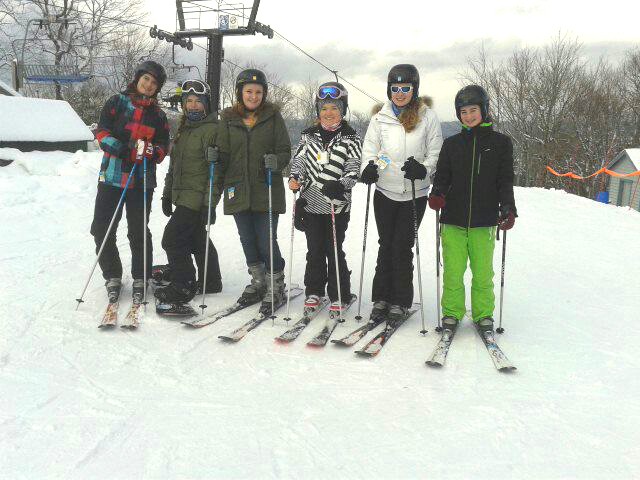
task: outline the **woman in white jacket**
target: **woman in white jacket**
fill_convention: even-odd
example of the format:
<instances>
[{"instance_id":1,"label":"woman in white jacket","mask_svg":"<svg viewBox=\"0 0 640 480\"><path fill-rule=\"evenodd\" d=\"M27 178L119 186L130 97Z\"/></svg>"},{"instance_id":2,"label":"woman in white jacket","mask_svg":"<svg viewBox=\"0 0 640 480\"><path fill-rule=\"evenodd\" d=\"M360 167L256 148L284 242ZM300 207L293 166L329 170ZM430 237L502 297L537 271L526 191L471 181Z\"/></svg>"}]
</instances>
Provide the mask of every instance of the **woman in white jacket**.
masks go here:
<instances>
[{"instance_id":1,"label":"woman in white jacket","mask_svg":"<svg viewBox=\"0 0 640 480\"><path fill-rule=\"evenodd\" d=\"M374 198L374 211L379 237L379 247L376 269L372 289L373 310L372 317L386 316L390 323L404 318L413 300L413 272L414 214L412 202L412 179L415 183L417 221L419 226L425 211L429 184L429 176L435 169L442 142L441 128L437 116L428 106L428 99L419 97L419 73L414 65L402 64L393 67L388 74L387 91L388 101L376 108L377 113L372 117L364 140L362 157L364 168L361 175L361 181L366 184L377 183Z\"/></svg>"}]
</instances>

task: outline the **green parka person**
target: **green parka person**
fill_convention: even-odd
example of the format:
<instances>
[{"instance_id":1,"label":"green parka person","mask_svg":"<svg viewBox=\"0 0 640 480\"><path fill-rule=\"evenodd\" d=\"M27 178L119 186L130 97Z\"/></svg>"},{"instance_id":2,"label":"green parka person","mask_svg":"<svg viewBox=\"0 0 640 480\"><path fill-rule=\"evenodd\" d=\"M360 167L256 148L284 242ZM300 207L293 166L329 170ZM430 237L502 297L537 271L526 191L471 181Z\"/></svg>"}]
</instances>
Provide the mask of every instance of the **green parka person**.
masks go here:
<instances>
[{"instance_id":1,"label":"green parka person","mask_svg":"<svg viewBox=\"0 0 640 480\"><path fill-rule=\"evenodd\" d=\"M261 310L270 311L272 295L276 306L285 300L284 263L277 240L278 215L286 212L284 180L281 172L289 164L291 156L291 145L284 121L277 107L266 100L268 88L267 80L262 70L248 69L240 72L236 80L236 103L222 112L217 141L220 153L219 165L216 171L214 194L223 198L224 214L234 216L251 279L238 301L243 305L264 301ZM272 173L272 219L273 235L270 244L269 192L268 171ZM273 258L269 257L272 248Z\"/></svg>"},{"instance_id":2,"label":"green parka person","mask_svg":"<svg viewBox=\"0 0 640 480\"><path fill-rule=\"evenodd\" d=\"M209 257L206 283L204 277L204 261L207 238L206 227L208 219L209 185L209 166L205 153L208 147L215 144L218 124L216 114L211 112L210 103L210 87L200 80L188 80L183 83L181 100L183 113L170 156L170 165L166 175L162 201L162 212L170 218L166 226L162 240L162 246L167 254L170 284L155 290L155 297L165 303L179 304L190 301L205 283L207 293L216 293L222 290L221 278L217 252L212 243L209 247ZM192 253L195 256L200 278L196 285L195 269L191 257ZM215 209L211 209L211 224L215 223Z\"/></svg>"}]
</instances>

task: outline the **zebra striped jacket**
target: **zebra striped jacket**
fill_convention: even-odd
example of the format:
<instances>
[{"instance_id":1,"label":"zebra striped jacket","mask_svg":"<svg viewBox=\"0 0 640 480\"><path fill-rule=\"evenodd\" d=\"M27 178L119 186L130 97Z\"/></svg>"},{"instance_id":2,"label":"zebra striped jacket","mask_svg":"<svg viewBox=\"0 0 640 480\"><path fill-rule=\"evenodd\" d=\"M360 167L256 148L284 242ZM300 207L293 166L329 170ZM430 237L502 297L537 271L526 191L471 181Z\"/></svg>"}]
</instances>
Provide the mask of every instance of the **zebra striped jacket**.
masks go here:
<instances>
[{"instance_id":1,"label":"zebra striped jacket","mask_svg":"<svg viewBox=\"0 0 640 480\"><path fill-rule=\"evenodd\" d=\"M361 162L362 138L343 120L343 125L329 142L325 144L320 133L321 126L313 126L303 131L301 139L297 147L290 165L290 177L299 181L302 185L301 197L308 201L304 211L317 214L331 214L331 200L321 193L321 189L326 182L336 180L340 181L345 187L345 201L334 201L335 213L350 212L351 202L351 190L357 182L359 175ZM318 158L325 156L321 153L325 151L329 161L323 164L319 163Z\"/></svg>"}]
</instances>

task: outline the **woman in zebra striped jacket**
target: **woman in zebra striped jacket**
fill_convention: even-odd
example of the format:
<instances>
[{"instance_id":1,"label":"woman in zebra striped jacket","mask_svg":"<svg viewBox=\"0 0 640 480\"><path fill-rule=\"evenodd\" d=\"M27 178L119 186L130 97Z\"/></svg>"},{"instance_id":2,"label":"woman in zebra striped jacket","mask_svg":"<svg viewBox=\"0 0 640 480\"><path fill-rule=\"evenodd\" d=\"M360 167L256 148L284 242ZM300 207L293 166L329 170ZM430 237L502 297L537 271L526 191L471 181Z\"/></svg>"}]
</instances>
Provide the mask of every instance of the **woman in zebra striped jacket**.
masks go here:
<instances>
[{"instance_id":1,"label":"woman in zebra striped jacket","mask_svg":"<svg viewBox=\"0 0 640 480\"><path fill-rule=\"evenodd\" d=\"M303 131L302 136L291 163L289 186L292 191L302 190L296 208L297 226L305 230L308 248L305 275L306 298L305 307L309 309L317 308L326 293L332 303L331 310L340 310L351 300L350 273L342 246L349 220L351 203L351 190L358 180L361 161L362 140L343 118L348 106L348 93L341 83L329 82L319 86L315 101L318 118L316 125ZM332 202L335 213L336 240L338 252L338 268L340 280L340 296L343 306L339 302L335 261L333 247L333 234L331 214Z\"/></svg>"}]
</instances>

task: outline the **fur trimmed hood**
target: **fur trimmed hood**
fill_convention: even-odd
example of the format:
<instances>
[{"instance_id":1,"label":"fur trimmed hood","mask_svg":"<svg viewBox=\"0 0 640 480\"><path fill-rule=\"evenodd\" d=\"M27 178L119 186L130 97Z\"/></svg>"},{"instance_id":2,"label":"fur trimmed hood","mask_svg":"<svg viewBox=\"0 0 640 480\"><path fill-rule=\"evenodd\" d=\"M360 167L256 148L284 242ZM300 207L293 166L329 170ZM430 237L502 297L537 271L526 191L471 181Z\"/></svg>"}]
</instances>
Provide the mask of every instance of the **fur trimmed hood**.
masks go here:
<instances>
[{"instance_id":1,"label":"fur trimmed hood","mask_svg":"<svg viewBox=\"0 0 640 480\"><path fill-rule=\"evenodd\" d=\"M433 104L433 100L432 97L428 96L420 96L419 99L423 105L424 104L427 108L432 108ZM384 105L384 103L376 103L372 108L371 112L371 116L375 115L380 112L380 111Z\"/></svg>"}]
</instances>

